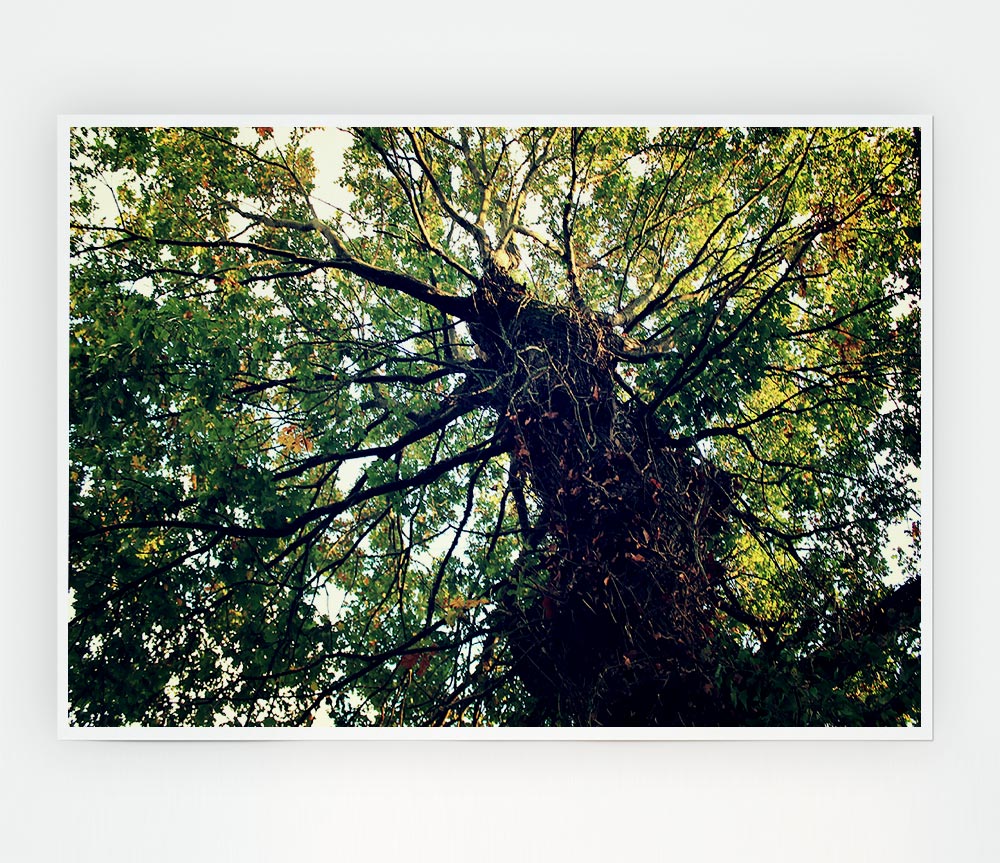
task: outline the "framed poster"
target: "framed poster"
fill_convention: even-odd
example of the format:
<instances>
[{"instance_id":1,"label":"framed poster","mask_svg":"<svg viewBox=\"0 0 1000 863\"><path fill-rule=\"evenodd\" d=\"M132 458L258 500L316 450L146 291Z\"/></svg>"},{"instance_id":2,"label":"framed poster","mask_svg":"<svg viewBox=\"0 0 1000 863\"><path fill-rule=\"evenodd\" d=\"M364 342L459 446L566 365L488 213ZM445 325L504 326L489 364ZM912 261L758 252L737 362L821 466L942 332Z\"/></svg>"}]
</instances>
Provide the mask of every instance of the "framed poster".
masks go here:
<instances>
[{"instance_id":1,"label":"framed poster","mask_svg":"<svg viewBox=\"0 0 1000 863\"><path fill-rule=\"evenodd\" d=\"M930 120L925 117L727 117L697 117L363 118L64 117L66 356L65 574L60 593L62 734L67 737L343 736L625 739L930 738L930 434Z\"/></svg>"}]
</instances>

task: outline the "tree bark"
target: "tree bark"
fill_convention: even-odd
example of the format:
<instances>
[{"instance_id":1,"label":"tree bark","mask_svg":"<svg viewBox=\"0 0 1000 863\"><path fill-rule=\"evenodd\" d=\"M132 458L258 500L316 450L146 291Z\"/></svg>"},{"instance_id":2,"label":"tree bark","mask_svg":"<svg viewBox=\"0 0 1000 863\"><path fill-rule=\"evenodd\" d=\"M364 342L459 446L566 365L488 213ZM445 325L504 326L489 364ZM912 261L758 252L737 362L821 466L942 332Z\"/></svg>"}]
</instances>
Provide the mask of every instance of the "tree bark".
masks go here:
<instances>
[{"instance_id":1,"label":"tree bark","mask_svg":"<svg viewBox=\"0 0 1000 863\"><path fill-rule=\"evenodd\" d=\"M532 549L517 568L521 599L513 593L506 605L506 625L519 677L553 719L562 723L596 725L718 725L726 714L717 694L710 648L715 602L713 584L724 572L711 553L712 541L726 523L731 491L727 475L672 448L650 411L637 402L622 403L617 396L613 377L619 336L592 311L549 305L531 298L503 272L489 268L474 298L478 320L471 331L501 380L494 405L506 426L513 449L513 471L524 478L537 506Z\"/></svg>"}]
</instances>

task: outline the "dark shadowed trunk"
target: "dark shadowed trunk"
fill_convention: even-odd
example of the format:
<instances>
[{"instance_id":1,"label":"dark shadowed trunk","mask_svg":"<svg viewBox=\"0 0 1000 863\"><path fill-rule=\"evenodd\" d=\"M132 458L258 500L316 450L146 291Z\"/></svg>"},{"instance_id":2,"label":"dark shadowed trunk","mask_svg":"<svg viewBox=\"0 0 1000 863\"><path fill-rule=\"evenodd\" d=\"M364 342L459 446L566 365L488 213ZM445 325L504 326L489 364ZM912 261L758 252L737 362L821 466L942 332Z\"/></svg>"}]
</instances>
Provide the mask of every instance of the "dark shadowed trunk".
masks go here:
<instances>
[{"instance_id":1,"label":"dark shadowed trunk","mask_svg":"<svg viewBox=\"0 0 1000 863\"><path fill-rule=\"evenodd\" d=\"M613 376L622 339L590 311L546 304L531 298L504 273L489 268L475 299L479 320L471 329L482 353L502 378L495 405L512 443L516 502L533 548L516 569L518 586L538 589L511 595L504 612L519 675L540 704L540 713L576 724L625 725L710 725L726 720L714 679L710 647L714 610L713 583L723 572L708 548L725 521L729 503L728 477L672 448L648 409L620 403ZM535 505L532 525L522 489L527 489Z\"/></svg>"}]
</instances>

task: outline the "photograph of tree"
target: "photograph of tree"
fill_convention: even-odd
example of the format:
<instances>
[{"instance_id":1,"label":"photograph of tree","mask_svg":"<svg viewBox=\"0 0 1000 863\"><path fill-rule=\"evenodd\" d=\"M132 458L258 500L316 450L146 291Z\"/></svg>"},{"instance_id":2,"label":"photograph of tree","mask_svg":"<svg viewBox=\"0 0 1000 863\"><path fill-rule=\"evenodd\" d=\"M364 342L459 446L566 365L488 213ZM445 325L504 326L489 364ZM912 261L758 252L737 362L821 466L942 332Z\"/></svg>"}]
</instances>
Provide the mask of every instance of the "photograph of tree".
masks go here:
<instances>
[{"instance_id":1,"label":"photograph of tree","mask_svg":"<svg viewBox=\"0 0 1000 863\"><path fill-rule=\"evenodd\" d=\"M73 727L474 726L535 727L912 727L921 725L921 129L905 127L730 127L71 128L70 141L68 720Z\"/></svg>"}]
</instances>

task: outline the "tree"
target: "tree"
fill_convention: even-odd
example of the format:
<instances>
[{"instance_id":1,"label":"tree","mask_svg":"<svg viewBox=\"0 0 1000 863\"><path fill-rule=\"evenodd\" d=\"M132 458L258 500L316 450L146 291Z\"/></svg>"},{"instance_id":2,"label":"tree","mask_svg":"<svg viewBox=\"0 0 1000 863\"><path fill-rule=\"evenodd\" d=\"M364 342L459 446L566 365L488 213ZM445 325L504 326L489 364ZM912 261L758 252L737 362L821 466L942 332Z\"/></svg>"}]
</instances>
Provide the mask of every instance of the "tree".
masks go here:
<instances>
[{"instance_id":1,"label":"tree","mask_svg":"<svg viewBox=\"0 0 1000 863\"><path fill-rule=\"evenodd\" d=\"M334 130L256 128L74 128L71 141L70 720L79 725L162 724L887 725L919 724L920 130L890 128L369 128ZM317 176L315 156L333 143L344 142L342 177Z\"/></svg>"}]
</instances>

